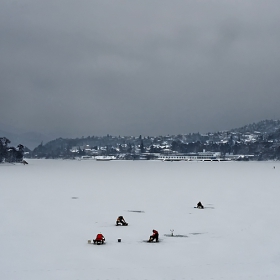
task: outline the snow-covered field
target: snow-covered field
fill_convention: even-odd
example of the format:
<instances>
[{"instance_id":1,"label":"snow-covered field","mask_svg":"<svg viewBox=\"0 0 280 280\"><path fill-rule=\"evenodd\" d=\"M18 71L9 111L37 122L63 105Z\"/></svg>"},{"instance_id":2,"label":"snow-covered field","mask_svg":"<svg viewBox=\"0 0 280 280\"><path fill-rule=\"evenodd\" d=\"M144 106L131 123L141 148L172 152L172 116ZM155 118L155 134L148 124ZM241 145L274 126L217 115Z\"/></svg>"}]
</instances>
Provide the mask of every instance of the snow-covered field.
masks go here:
<instances>
[{"instance_id":1,"label":"snow-covered field","mask_svg":"<svg viewBox=\"0 0 280 280\"><path fill-rule=\"evenodd\" d=\"M149 161L118 161L100 162L92 161L30 160L28 166L0 164L0 280L81 280L98 279L102 280L175 279L280 279L280 226L278 205L280 197L280 162L171 162ZM88 239L93 239L99 231L103 233L106 239L106 244L101 246L88 244ZM151 234L153 229L159 230L160 242L153 244L144 242ZM129 224L128 227L115 226L116 218L122 214ZM193 208L199 200L208 208L202 210ZM174 228L174 235L185 235L188 237L168 237Z\"/></svg>"}]
</instances>

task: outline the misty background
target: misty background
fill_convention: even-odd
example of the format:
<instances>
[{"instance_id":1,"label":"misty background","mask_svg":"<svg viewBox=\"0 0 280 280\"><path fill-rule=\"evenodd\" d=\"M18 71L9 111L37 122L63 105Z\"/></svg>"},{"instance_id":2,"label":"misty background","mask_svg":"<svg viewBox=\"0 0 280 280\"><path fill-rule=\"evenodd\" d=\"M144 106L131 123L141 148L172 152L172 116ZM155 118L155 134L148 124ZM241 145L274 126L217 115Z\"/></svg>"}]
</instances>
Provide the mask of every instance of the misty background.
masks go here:
<instances>
[{"instance_id":1,"label":"misty background","mask_svg":"<svg viewBox=\"0 0 280 280\"><path fill-rule=\"evenodd\" d=\"M188 1L143 0L139 1L86 1L68 1L1 0L0 19L0 131L23 134L32 132L34 136L49 140L55 137L75 137L93 135L160 135L215 131L229 129L264 119L279 119L280 89L280 2L271 0L225 1L220 0Z\"/></svg>"}]
</instances>

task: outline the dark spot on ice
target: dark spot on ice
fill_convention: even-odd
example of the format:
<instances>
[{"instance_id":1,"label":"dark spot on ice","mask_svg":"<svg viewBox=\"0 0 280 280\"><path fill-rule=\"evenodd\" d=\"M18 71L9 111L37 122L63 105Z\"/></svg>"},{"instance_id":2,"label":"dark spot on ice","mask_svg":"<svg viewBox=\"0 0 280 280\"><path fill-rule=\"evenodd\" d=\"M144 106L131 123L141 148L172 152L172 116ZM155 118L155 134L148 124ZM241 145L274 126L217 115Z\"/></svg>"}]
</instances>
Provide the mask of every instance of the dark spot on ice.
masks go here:
<instances>
[{"instance_id":1,"label":"dark spot on ice","mask_svg":"<svg viewBox=\"0 0 280 280\"><path fill-rule=\"evenodd\" d=\"M78 199L78 197L72 197L72 199Z\"/></svg>"},{"instance_id":2,"label":"dark spot on ice","mask_svg":"<svg viewBox=\"0 0 280 280\"><path fill-rule=\"evenodd\" d=\"M141 213L146 213L144 211L138 210L127 210L127 212Z\"/></svg>"},{"instance_id":3,"label":"dark spot on ice","mask_svg":"<svg viewBox=\"0 0 280 280\"><path fill-rule=\"evenodd\" d=\"M174 235L168 234L164 234L164 236L169 237L189 237L186 235Z\"/></svg>"},{"instance_id":4,"label":"dark spot on ice","mask_svg":"<svg viewBox=\"0 0 280 280\"><path fill-rule=\"evenodd\" d=\"M205 233L191 233L189 234L196 235L203 234Z\"/></svg>"}]
</instances>

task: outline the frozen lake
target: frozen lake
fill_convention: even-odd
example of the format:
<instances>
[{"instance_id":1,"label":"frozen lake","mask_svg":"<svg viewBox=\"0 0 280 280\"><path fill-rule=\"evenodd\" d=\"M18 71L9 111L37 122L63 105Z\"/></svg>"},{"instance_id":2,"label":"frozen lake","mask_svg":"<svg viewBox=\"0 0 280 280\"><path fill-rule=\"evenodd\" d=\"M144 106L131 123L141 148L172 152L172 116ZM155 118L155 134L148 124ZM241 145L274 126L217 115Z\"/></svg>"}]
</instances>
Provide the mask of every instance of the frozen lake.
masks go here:
<instances>
[{"instance_id":1,"label":"frozen lake","mask_svg":"<svg viewBox=\"0 0 280 280\"><path fill-rule=\"evenodd\" d=\"M187 279L280 279L280 228L278 206L280 195L280 162L171 162L149 161L118 161L98 162L94 161L30 160L28 166L0 164L0 280L47 280L58 279L77 280L98 279L102 280ZM87 244L88 239L92 239L101 231L106 239L106 244L101 246ZM159 230L160 242L155 244L143 242L152 234L152 229ZM115 226L116 218L122 214L129 224L128 227ZM201 210L193 208L199 200L207 209ZM170 237L170 230L174 230L174 235L182 235L185 237Z\"/></svg>"}]
</instances>

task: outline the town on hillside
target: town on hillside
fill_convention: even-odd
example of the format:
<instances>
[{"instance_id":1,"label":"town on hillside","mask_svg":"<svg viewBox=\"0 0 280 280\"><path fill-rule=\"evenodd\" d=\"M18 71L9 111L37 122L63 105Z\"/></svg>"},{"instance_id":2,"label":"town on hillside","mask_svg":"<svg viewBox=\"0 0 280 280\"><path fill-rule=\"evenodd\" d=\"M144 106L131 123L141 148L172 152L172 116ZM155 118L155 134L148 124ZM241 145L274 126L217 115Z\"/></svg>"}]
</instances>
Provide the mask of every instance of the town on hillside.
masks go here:
<instances>
[{"instance_id":1,"label":"town on hillside","mask_svg":"<svg viewBox=\"0 0 280 280\"><path fill-rule=\"evenodd\" d=\"M58 138L49 142L44 145L42 143L32 151L27 152L24 156L32 158L58 158L69 159L122 160L145 160L158 159L166 161L185 160L219 161L226 160L280 160L280 120L265 120L260 122L251 124L238 128L232 130L201 134L202 133L193 133L176 135L158 136L154 137L150 136L114 136L110 135L102 136L91 136L73 139Z\"/></svg>"},{"instance_id":2,"label":"town on hillside","mask_svg":"<svg viewBox=\"0 0 280 280\"><path fill-rule=\"evenodd\" d=\"M193 133L176 135L158 136L114 136L110 135L102 136L91 136L72 139L66 138L60 138L50 141L45 144L41 143L33 150L31 150L21 144L16 148L9 147L9 140L3 136L0 145L0 162L7 161L22 161L22 157L26 158L67 159L72 159L87 160L91 159L103 161L112 160L152 160L156 159L164 161L217 161L240 160L244 161L251 160L280 160L280 120L265 120L260 122L247 125L240 128L210 133Z\"/></svg>"}]
</instances>

